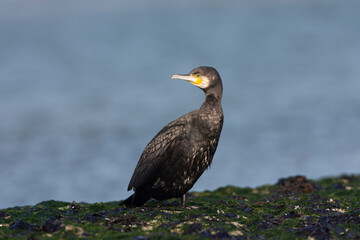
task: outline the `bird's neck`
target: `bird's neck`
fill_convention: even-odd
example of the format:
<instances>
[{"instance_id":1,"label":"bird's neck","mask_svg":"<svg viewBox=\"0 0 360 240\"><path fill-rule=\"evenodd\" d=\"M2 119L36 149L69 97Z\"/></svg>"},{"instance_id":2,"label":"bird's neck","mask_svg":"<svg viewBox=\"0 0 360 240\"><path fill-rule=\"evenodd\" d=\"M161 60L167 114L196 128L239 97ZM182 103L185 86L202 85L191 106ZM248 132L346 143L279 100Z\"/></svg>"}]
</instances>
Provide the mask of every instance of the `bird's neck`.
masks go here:
<instances>
[{"instance_id":1,"label":"bird's neck","mask_svg":"<svg viewBox=\"0 0 360 240\"><path fill-rule=\"evenodd\" d=\"M222 97L222 87L216 87L208 89L205 92L205 101L206 103L207 99L216 98L219 102L220 103L221 103Z\"/></svg>"},{"instance_id":2,"label":"bird's neck","mask_svg":"<svg viewBox=\"0 0 360 240\"><path fill-rule=\"evenodd\" d=\"M213 108L215 105L217 109L218 108L221 108L221 95L220 97L212 94L206 94L204 103L202 105L200 109L201 110L206 111L206 109Z\"/></svg>"}]
</instances>

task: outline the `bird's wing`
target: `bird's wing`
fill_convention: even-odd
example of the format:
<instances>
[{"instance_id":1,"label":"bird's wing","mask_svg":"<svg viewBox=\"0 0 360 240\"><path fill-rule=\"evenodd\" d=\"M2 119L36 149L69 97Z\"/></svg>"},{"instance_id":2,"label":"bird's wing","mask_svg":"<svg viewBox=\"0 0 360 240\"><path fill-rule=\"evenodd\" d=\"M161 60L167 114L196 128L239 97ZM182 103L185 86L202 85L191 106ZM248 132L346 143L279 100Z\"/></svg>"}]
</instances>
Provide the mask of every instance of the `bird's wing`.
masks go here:
<instances>
[{"instance_id":1,"label":"bird's wing","mask_svg":"<svg viewBox=\"0 0 360 240\"><path fill-rule=\"evenodd\" d=\"M128 191L134 188L138 188L151 181L156 177L157 173L161 167L165 160L171 158L174 152L179 150L182 140L184 137L184 125L188 119L185 114L184 116L170 123L161 130L150 142L146 147L139 160L128 186Z\"/></svg>"}]
</instances>

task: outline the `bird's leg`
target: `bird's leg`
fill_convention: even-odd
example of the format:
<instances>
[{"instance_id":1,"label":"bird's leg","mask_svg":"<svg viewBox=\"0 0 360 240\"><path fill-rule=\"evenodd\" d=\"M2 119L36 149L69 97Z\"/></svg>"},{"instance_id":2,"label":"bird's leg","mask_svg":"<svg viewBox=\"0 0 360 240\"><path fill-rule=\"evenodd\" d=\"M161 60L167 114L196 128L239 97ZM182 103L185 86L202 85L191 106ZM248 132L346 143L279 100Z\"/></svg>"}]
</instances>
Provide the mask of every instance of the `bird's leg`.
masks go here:
<instances>
[{"instance_id":1,"label":"bird's leg","mask_svg":"<svg viewBox=\"0 0 360 240\"><path fill-rule=\"evenodd\" d=\"M184 193L180 199L180 207L185 207L185 195Z\"/></svg>"}]
</instances>

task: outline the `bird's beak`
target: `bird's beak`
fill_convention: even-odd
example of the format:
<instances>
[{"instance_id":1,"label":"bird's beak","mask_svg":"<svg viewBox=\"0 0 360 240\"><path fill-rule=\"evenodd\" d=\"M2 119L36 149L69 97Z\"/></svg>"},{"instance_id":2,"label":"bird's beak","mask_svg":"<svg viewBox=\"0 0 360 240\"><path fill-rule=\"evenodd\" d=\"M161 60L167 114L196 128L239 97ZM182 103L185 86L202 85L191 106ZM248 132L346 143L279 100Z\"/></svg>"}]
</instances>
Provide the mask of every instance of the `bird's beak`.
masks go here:
<instances>
[{"instance_id":1,"label":"bird's beak","mask_svg":"<svg viewBox=\"0 0 360 240\"><path fill-rule=\"evenodd\" d=\"M185 80L191 83L196 86L199 86L201 84L203 80L202 81L201 77L195 77L191 75L186 75L174 74L172 77L172 79L178 79Z\"/></svg>"}]
</instances>

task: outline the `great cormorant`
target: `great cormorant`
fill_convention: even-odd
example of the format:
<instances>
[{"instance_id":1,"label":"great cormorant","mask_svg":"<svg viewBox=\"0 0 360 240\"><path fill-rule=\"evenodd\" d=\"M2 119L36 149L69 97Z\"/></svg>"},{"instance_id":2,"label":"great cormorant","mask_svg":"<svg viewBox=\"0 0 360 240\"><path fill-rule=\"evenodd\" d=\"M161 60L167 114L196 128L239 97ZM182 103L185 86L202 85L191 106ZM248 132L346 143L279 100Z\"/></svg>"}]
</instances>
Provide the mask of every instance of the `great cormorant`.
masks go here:
<instances>
[{"instance_id":1,"label":"great cormorant","mask_svg":"<svg viewBox=\"0 0 360 240\"><path fill-rule=\"evenodd\" d=\"M143 152L138 162L128 186L128 191L134 189L135 193L128 198L123 202L126 206L131 207L141 206L151 198L158 200L163 200L176 197L180 199L180 205L185 207L185 193L189 191L201 175L210 165L217 147L223 124L223 112L221 104L223 87L221 79L215 68L202 66L194 69L188 75L173 75L171 79L180 79L185 80L202 89L205 93L205 100L199 109L184 115L168 124L152 139Z\"/></svg>"}]
</instances>

